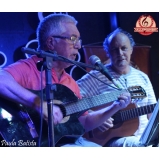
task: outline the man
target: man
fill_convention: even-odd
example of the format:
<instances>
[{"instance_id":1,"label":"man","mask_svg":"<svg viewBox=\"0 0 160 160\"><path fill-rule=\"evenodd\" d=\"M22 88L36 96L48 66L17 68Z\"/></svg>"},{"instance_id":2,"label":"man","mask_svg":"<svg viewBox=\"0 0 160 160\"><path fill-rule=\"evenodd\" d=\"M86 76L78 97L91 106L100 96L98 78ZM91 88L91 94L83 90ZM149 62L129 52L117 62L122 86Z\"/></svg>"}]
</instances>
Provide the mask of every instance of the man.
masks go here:
<instances>
[{"instance_id":1,"label":"man","mask_svg":"<svg viewBox=\"0 0 160 160\"><path fill-rule=\"evenodd\" d=\"M146 106L152 105L156 103L156 100L154 92L150 81L147 75L139 70L138 70L134 68L130 65L130 61L133 49L133 47L135 43L131 35L127 32L119 28L114 31L108 35L103 44L105 50L110 59L111 63L104 66L108 69L108 70L111 75L116 79L116 82L120 88L127 89L132 86L140 86L145 90L147 97L143 99L143 100L136 103L137 107ZM112 82L101 73L98 71L91 71L90 74L85 75L79 80L77 82L80 88L80 91L82 95L82 97L87 97L92 96L103 93L107 91L110 91L115 89L105 84L106 83L113 86L115 87ZM119 147L123 146L127 147L132 146L140 146L139 141L139 139L145 128L148 122L147 114L139 117L139 123L138 128L134 134L133 132L133 136L128 135L127 137L118 138L117 138L113 136L110 141L106 141L109 143L103 145L106 146L114 146ZM100 131L104 132L113 126L114 119L112 117L102 125L99 128ZM132 127L128 126L129 131L133 126L131 123ZM102 80L100 81L96 80L98 79ZM102 83L101 81L106 82ZM117 132L117 137L118 137L118 133Z\"/></svg>"},{"instance_id":2,"label":"man","mask_svg":"<svg viewBox=\"0 0 160 160\"><path fill-rule=\"evenodd\" d=\"M34 55L30 58L23 60L21 60L3 69L0 73L0 96L6 99L23 105L29 108L33 108L35 110L40 114L41 99L37 95L27 89L36 90L41 90L41 77L36 65L38 61L43 60ZM66 14L51 14L43 19L40 23L37 29L38 49L39 50L54 52L55 51L60 55L70 60L75 60L78 51L81 47L81 43L80 34L76 26L77 22L73 17ZM86 131L92 130L100 125L114 113L121 109L126 107L130 102L130 95L127 93L120 96L118 101L116 101L107 109L100 110L91 114L87 112L83 113L78 119ZM66 73L64 69L70 66L71 64L65 62L59 61L53 61L52 74L52 84L61 84L68 87L78 98L82 98L81 97L78 86L74 80ZM63 142L66 144L61 144L61 146L98 146L100 145L91 142L80 137L73 142ZM53 106L53 118L55 126L59 124L63 119L63 115L58 105L62 102L57 102ZM43 102L43 116L46 121L48 120L47 106L46 102ZM43 70L42 79L43 88L45 88L45 74Z\"/></svg>"}]
</instances>

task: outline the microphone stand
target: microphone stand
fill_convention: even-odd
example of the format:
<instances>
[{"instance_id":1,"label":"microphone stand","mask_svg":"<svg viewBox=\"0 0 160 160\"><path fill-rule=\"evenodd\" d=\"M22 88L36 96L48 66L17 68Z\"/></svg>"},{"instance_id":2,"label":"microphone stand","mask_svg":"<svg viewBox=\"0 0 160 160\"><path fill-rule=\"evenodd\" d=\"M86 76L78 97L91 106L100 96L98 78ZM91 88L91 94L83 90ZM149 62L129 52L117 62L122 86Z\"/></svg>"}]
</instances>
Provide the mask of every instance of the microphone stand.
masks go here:
<instances>
[{"instance_id":1,"label":"microphone stand","mask_svg":"<svg viewBox=\"0 0 160 160\"><path fill-rule=\"evenodd\" d=\"M45 67L46 86L46 97L48 112L48 137L49 147L53 147L55 146L54 135L54 126L52 112L53 114L53 104L54 94L53 90L55 89L55 85L52 84L52 78L51 71L53 64L52 66L53 61L63 61L68 63L77 64L77 66L88 67L88 68L97 69L93 66L87 65L83 63L75 61L70 60L64 57L57 55L57 53L55 52L50 53L40 50L42 51L36 51L33 49L22 47L22 52L30 54L37 55L39 57L43 58L43 64Z\"/></svg>"},{"instance_id":2,"label":"microphone stand","mask_svg":"<svg viewBox=\"0 0 160 160\"><path fill-rule=\"evenodd\" d=\"M48 142L50 147L54 147L55 146L54 135L54 130L53 115L52 116L53 112L53 103L54 95L53 91L55 88L55 87L52 83L52 78L51 74L52 64L53 61L51 57L45 57L43 63L45 67L45 71L46 83L46 97L48 112Z\"/></svg>"}]
</instances>

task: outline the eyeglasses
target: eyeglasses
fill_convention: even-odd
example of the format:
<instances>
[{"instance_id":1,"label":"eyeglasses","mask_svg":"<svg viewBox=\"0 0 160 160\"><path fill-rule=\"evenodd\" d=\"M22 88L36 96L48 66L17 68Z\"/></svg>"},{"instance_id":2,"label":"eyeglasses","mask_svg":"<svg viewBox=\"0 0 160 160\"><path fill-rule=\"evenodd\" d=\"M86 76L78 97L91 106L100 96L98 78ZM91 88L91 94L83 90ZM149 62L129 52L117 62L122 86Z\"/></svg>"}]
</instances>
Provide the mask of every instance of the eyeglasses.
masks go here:
<instances>
[{"instance_id":1,"label":"eyeglasses","mask_svg":"<svg viewBox=\"0 0 160 160\"><path fill-rule=\"evenodd\" d=\"M67 37L63 36L53 36L51 37L57 38L70 40L74 46L78 43L76 42L80 43L81 46L82 44L82 40L81 39L76 37L76 36Z\"/></svg>"}]
</instances>

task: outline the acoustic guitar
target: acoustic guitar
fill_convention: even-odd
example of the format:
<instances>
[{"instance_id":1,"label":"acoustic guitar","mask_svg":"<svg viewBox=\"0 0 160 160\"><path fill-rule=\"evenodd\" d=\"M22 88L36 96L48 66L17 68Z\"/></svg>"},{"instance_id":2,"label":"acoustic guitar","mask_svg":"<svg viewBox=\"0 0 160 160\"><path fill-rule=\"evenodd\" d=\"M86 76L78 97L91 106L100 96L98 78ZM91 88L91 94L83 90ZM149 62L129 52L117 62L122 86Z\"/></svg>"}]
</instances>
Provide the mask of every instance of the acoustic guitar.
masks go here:
<instances>
[{"instance_id":1,"label":"acoustic guitar","mask_svg":"<svg viewBox=\"0 0 160 160\"><path fill-rule=\"evenodd\" d=\"M105 146L106 143L113 138L118 137L122 137L129 136L133 135L138 128L139 124L139 118L137 117L147 114L152 113L156 104L149 105L145 106L137 107L136 106L134 103L130 103L127 108L121 110L115 113L112 117L114 120L113 122L114 126L108 130L103 132L101 131L97 128L93 130L91 131L93 132L88 132L84 134L84 137L91 141L92 141L102 146Z\"/></svg>"},{"instance_id":2,"label":"acoustic guitar","mask_svg":"<svg viewBox=\"0 0 160 160\"><path fill-rule=\"evenodd\" d=\"M48 127L47 122L43 119L43 125L42 132L40 129L41 123L41 116L31 108L20 105L6 100L2 98L0 100L0 132L4 140L1 144L3 147L3 145L27 147L30 146L48 146ZM59 146L59 144L64 137L67 136L75 137L75 139L80 136L82 136L85 132L83 127L80 123L78 119L79 116L86 111L92 108L110 103L111 102L117 100L117 97L122 93L127 91L125 90L117 90L110 92L108 92L88 98L78 99L72 91L67 87L63 85L56 84L56 88L54 91L54 99L62 101L66 115L60 124L54 126L54 134L55 146ZM131 94L131 98L136 100L145 98L146 94L144 90L141 86L134 86L128 88L128 92ZM6 118L3 113L4 110L11 114L11 118ZM38 140L41 136L41 141ZM40 91L36 93L39 95Z\"/></svg>"}]
</instances>

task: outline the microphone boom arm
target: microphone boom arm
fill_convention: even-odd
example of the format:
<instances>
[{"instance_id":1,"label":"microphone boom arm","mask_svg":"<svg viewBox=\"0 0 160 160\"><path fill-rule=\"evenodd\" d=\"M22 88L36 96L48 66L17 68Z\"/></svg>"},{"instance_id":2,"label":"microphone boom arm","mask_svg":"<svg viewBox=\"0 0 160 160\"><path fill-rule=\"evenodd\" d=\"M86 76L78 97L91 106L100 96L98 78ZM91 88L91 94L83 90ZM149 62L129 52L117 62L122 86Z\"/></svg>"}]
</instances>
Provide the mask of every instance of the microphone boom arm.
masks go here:
<instances>
[{"instance_id":1,"label":"microphone boom arm","mask_svg":"<svg viewBox=\"0 0 160 160\"><path fill-rule=\"evenodd\" d=\"M37 55L37 56L42 58L49 57L53 58L53 61L62 61L73 64L79 66L93 69L94 70L98 70L98 71L100 70L99 67L91 65L89 65L84 63L71 60L68 59L64 57L57 54L57 52L54 52L56 51L50 53L42 50L41 51L37 51L34 49L22 47L21 51L22 49L22 53L23 52L28 54Z\"/></svg>"}]
</instances>

